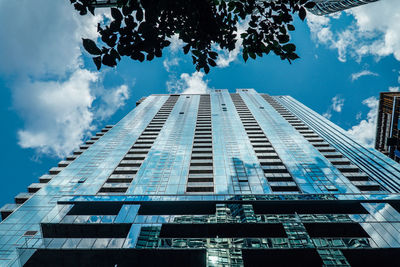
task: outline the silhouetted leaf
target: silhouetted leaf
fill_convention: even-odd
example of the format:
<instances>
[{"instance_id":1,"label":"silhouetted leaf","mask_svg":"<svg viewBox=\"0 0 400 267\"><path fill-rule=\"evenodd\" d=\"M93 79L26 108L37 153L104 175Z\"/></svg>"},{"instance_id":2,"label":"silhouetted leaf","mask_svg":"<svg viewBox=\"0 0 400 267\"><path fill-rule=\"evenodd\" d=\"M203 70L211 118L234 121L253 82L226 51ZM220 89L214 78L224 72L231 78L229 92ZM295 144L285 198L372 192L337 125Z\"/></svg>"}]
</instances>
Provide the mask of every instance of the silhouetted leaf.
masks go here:
<instances>
[{"instance_id":1,"label":"silhouetted leaf","mask_svg":"<svg viewBox=\"0 0 400 267\"><path fill-rule=\"evenodd\" d=\"M189 52L190 48L190 44L188 44L183 47L184 54L187 54Z\"/></svg>"},{"instance_id":2,"label":"silhouetted leaf","mask_svg":"<svg viewBox=\"0 0 400 267\"><path fill-rule=\"evenodd\" d=\"M121 25L121 21L119 20L114 20L116 21L112 21L110 24L110 30L114 32L116 32L120 29Z\"/></svg>"},{"instance_id":3,"label":"silhouetted leaf","mask_svg":"<svg viewBox=\"0 0 400 267\"><path fill-rule=\"evenodd\" d=\"M106 54L103 56L102 63L105 65L112 67L116 66L117 62L116 63L116 58L109 54Z\"/></svg>"},{"instance_id":4,"label":"silhouetted leaf","mask_svg":"<svg viewBox=\"0 0 400 267\"><path fill-rule=\"evenodd\" d=\"M123 17L122 16L121 11L120 13L119 9L115 8L111 8L111 14L114 19L118 21L121 21Z\"/></svg>"},{"instance_id":5,"label":"silhouetted leaf","mask_svg":"<svg viewBox=\"0 0 400 267\"><path fill-rule=\"evenodd\" d=\"M243 58L246 63L248 59L248 53L246 52L243 53Z\"/></svg>"},{"instance_id":6,"label":"silhouetted leaf","mask_svg":"<svg viewBox=\"0 0 400 267\"><path fill-rule=\"evenodd\" d=\"M139 52L138 55L138 60L141 62L143 62L145 58L144 54Z\"/></svg>"},{"instance_id":7,"label":"silhouetted leaf","mask_svg":"<svg viewBox=\"0 0 400 267\"><path fill-rule=\"evenodd\" d=\"M127 26L128 27L131 29L135 28L137 25L136 21L135 23L132 15L128 15L127 17L126 15L124 22L125 20L125 23Z\"/></svg>"},{"instance_id":8,"label":"silhouetted leaf","mask_svg":"<svg viewBox=\"0 0 400 267\"><path fill-rule=\"evenodd\" d=\"M79 10L80 15L86 15L87 13L87 7L80 3L76 2L74 5L74 7L78 12Z\"/></svg>"},{"instance_id":9,"label":"silhouetted leaf","mask_svg":"<svg viewBox=\"0 0 400 267\"><path fill-rule=\"evenodd\" d=\"M250 52L248 53L249 55L252 59L256 59L256 54L254 52Z\"/></svg>"},{"instance_id":10,"label":"silhouetted leaf","mask_svg":"<svg viewBox=\"0 0 400 267\"><path fill-rule=\"evenodd\" d=\"M124 5L122 8L122 12L124 16L126 16L130 15L133 11L133 9L131 5Z\"/></svg>"},{"instance_id":11,"label":"silhouetted leaf","mask_svg":"<svg viewBox=\"0 0 400 267\"><path fill-rule=\"evenodd\" d=\"M89 12L93 15L95 15L94 10L95 10L94 6L89 6L88 8Z\"/></svg>"},{"instance_id":12,"label":"silhouetted leaf","mask_svg":"<svg viewBox=\"0 0 400 267\"><path fill-rule=\"evenodd\" d=\"M83 42L83 46L87 52L93 55L100 55L102 54L100 49L99 49L94 41L89 39L82 38Z\"/></svg>"},{"instance_id":13,"label":"silhouetted leaf","mask_svg":"<svg viewBox=\"0 0 400 267\"><path fill-rule=\"evenodd\" d=\"M154 59L154 54L153 53L149 53L146 58L149 62L150 61Z\"/></svg>"},{"instance_id":14,"label":"silhouetted leaf","mask_svg":"<svg viewBox=\"0 0 400 267\"><path fill-rule=\"evenodd\" d=\"M278 35L277 37L279 41L281 44L286 43L289 41L289 36L287 35Z\"/></svg>"},{"instance_id":15,"label":"silhouetted leaf","mask_svg":"<svg viewBox=\"0 0 400 267\"><path fill-rule=\"evenodd\" d=\"M306 16L306 11L304 7L301 7L299 11L299 15L300 19L304 21L304 20Z\"/></svg>"},{"instance_id":16,"label":"silhouetted leaf","mask_svg":"<svg viewBox=\"0 0 400 267\"><path fill-rule=\"evenodd\" d=\"M217 60L218 54L219 53L212 51L210 53L209 51L209 56L213 59L215 60L216 58Z\"/></svg>"},{"instance_id":17,"label":"silhouetted leaf","mask_svg":"<svg viewBox=\"0 0 400 267\"><path fill-rule=\"evenodd\" d=\"M143 10L140 8L139 8L136 13L136 18L138 22L139 20L139 22L143 20Z\"/></svg>"},{"instance_id":18,"label":"silhouetted leaf","mask_svg":"<svg viewBox=\"0 0 400 267\"><path fill-rule=\"evenodd\" d=\"M213 59L209 58L208 57L208 62L210 66L215 67L217 65L215 61Z\"/></svg>"},{"instance_id":19,"label":"silhouetted leaf","mask_svg":"<svg viewBox=\"0 0 400 267\"><path fill-rule=\"evenodd\" d=\"M192 54L198 57L202 56L201 55L201 52L198 50L192 50Z\"/></svg>"},{"instance_id":20,"label":"silhouetted leaf","mask_svg":"<svg viewBox=\"0 0 400 267\"><path fill-rule=\"evenodd\" d=\"M209 73L210 69L208 65L204 65L203 69L204 67L204 71L207 75Z\"/></svg>"},{"instance_id":21,"label":"silhouetted leaf","mask_svg":"<svg viewBox=\"0 0 400 267\"><path fill-rule=\"evenodd\" d=\"M160 50L156 50L155 52L155 56L158 57L162 57L162 53L161 48Z\"/></svg>"},{"instance_id":22,"label":"silhouetted leaf","mask_svg":"<svg viewBox=\"0 0 400 267\"><path fill-rule=\"evenodd\" d=\"M304 6L308 9L313 9L311 8L315 7L316 3L314 2L307 2Z\"/></svg>"},{"instance_id":23,"label":"silhouetted leaf","mask_svg":"<svg viewBox=\"0 0 400 267\"><path fill-rule=\"evenodd\" d=\"M293 24L288 24L287 26L289 31L294 31L295 30L295 26L291 25Z\"/></svg>"},{"instance_id":24,"label":"silhouetted leaf","mask_svg":"<svg viewBox=\"0 0 400 267\"><path fill-rule=\"evenodd\" d=\"M293 53L289 55L289 59L294 60L300 57L295 53Z\"/></svg>"},{"instance_id":25,"label":"silhouetted leaf","mask_svg":"<svg viewBox=\"0 0 400 267\"><path fill-rule=\"evenodd\" d=\"M96 56L98 57L94 57L93 60L97 68L97 70L100 70L101 66L101 56Z\"/></svg>"},{"instance_id":26,"label":"silhouetted leaf","mask_svg":"<svg viewBox=\"0 0 400 267\"><path fill-rule=\"evenodd\" d=\"M113 48L112 50L111 48L110 54L115 58L119 60L121 60L121 58L118 52Z\"/></svg>"},{"instance_id":27,"label":"silhouetted leaf","mask_svg":"<svg viewBox=\"0 0 400 267\"><path fill-rule=\"evenodd\" d=\"M291 44L285 44L283 47L283 48L285 51L289 51L291 52L296 50L296 46L295 45L290 43Z\"/></svg>"},{"instance_id":28,"label":"silhouetted leaf","mask_svg":"<svg viewBox=\"0 0 400 267\"><path fill-rule=\"evenodd\" d=\"M97 30L101 39L99 43L100 50L93 41L84 38L84 47L90 54L97 55L93 60L99 70L102 65L114 67L122 56L129 56L133 60L143 61L161 57L163 49L171 44L168 39L176 34L183 43L183 51L186 55L191 50L193 62L197 71L203 70L206 74L210 71L210 67L215 67L218 54L233 51L236 47L238 36L237 22L241 19L249 21L248 27L240 36L242 40L242 55L245 62L250 57L254 59L272 51L279 57L290 62L299 57L294 52L296 48L294 44L289 44L290 37L289 32L295 30L292 14L297 12L300 19L304 20L307 14L306 8L311 8L315 5L312 1L300 0L267 1L245 0L176 0L172 1L158 0L119 0L117 5L111 7L111 15L113 19L105 21L105 25L98 24ZM94 13L93 0L70 0L76 9L82 16L88 12Z\"/></svg>"}]
</instances>

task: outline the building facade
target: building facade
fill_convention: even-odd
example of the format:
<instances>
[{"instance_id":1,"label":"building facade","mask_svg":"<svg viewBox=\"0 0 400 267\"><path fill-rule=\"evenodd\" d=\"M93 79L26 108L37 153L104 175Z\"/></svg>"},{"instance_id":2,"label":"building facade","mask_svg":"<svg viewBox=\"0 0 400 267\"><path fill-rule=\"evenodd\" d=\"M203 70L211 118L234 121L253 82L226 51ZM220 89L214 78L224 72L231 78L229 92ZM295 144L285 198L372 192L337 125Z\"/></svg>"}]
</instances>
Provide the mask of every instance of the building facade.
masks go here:
<instances>
[{"instance_id":1,"label":"building facade","mask_svg":"<svg viewBox=\"0 0 400 267\"><path fill-rule=\"evenodd\" d=\"M362 5L378 1L379 0L313 0L316 4L317 5L313 8L309 10L316 15L325 15L333 13Z\"/></svg>"},{"instance_id":2,"label":"building facade","mask_svg":"<svg viewBox=\"0 0 400 267\"><path fill-rule=\"evenodd\" d=\"M40 183L29 185L28 192L16 196L16 204L6 205L0 210L4 219L0 225L0 266L352 266L390 266L400 258L400 165L374 149L366 149L347 135L345 131L289 96L272 96L258 93L252 89L241 89L234 93L219 89L202 95L152 95L138 102L138 106L114 126L108 126L40 179Z\"/></svg>"},{"instance_id":3,"label":"building facade","mask_svg":"<svg viewBox=\"0 0 400 267\"><path fill-rule=\"evenodd\" d=\"M400 92L381 92L380 96L378 112L377 121L376 137L375 142L375 148L391 158L398 162L400 161L400 125L399 121L400 109Z\"/></svg>"}]
</instances>

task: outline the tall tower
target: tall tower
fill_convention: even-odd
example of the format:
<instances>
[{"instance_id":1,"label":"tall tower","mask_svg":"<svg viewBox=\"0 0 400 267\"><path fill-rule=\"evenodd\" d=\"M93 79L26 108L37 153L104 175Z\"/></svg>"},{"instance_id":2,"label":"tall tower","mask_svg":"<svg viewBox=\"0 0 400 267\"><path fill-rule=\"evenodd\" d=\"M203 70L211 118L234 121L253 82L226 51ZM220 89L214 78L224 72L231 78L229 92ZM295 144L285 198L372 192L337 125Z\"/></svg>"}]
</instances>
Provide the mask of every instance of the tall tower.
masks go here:
<instances>
[{"instance_id":1,"label":"tall tower","mask_svg":"<svg viewBox=\"0 0 400 267\"><path fill-rule=\"evenodd\" d=\"M289 96L271 96L258 93L252 89L241 89L231 95L227 90L217 90L201 95L151 95L139 101L138 106L114 126L107 126L72 155L39 179L40 183L29 186L29 192L16 197L17 204L5 206L2 210L3 221L0 225L0 266L266 266L359 266L372 265L390 266L400 258L400 165L373 149L366 149L349 137L345 131Z\"/></svg>"},{"instance_id":2,"label":"tall tower","mask_svg":"<svg viewBox=\"0 0 400 267\"><path fill-rule=\"evenodd\" d=\"M313 8L309 10L316 15L325 15L336 12L341 11L354 7L378 1L379 0L313 0L316 4L317 5Z\"/></svg>"},{"instance_id":3,"label":"tall tower","mask_svg":"<svg viewBox=\"0 0 400 267\"><path fill-rule=\"evenodd\" d=\"M380 96L378 112L377 121L376 137L375 142L375 148L391 158L398 162L400 161L400 125L399 121L400 115L400 92L381 92Z\"/></svg>"}]
</instances>

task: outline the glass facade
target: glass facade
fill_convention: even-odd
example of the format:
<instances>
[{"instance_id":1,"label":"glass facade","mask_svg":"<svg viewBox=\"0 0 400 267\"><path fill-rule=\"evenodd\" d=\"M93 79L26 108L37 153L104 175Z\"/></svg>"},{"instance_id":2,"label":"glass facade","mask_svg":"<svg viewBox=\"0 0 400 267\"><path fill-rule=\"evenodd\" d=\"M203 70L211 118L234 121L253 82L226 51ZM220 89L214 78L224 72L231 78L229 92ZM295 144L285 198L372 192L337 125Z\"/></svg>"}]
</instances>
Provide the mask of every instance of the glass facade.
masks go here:
<instances>
[{"instance_id":1,"label":"glass facade","mask_svg":"<svg viewBox=\"0 0 400 267\"><path fill-rule=\"evenodd\" d=\"M325 15L333 13L362 5L378 1L379 0L313 0L316 4L316 6L309 10L316 15Z\"/></svg>"},{"instance_id":2,"label":"glass facade","mask_svg":"<svg viewBox=\"0 0 400 267\"><path fill-rule=\"evenodd\" d=\"M138 101L137 106L115 126L107 126L72 155L39 179L40 183L29 185L28 192L17 195L15 204L7 204L1 210L3 220L0 225L0 266L245 266L323 266L357 266L378 263L390 267L400 253L400 165L373 149L366 149L348 136L345 131L289 96L271 96L258 93L252 89L241 89L233 93L223 90L214 90L208 94L152 95Z\"/></svg>"},{"instance_id":3,"label":"glass facade","mask_svg":"<svg viewBox=\"0 0 400 267\"><path fill-rule=\"evenodd\" d=\"M378 112L377 119L375 146L375 148L396 161L400 162L400 92L381 92L380 95Z\"/></svg>"}]
</instances>

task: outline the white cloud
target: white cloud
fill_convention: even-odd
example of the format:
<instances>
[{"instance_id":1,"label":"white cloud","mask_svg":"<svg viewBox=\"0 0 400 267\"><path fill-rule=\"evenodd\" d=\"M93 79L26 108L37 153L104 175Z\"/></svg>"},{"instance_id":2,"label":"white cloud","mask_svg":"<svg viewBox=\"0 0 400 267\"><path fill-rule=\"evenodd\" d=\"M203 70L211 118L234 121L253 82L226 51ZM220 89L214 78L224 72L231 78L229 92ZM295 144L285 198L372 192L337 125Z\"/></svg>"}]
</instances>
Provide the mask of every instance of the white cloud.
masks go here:
<instances>
[{"instance_id":1,"label":"white cloud","mask_svg":"<svg viewBox=\"0 0 400 267\"><path fill-rule=\"evenodd\" d=\"M176 57L175 57L171 59L167 58L163 61L163 65L167 72L170 72L171 71L171 67L176 66L180 65L179 64L180 58Z\"/></svg>"},{"instance_id":2,"label":"white cloud","mask_svg":"<svg viewBox=\"0 0 400 267\"><path fill-rule=\"evenodd\" d=\"M341 17L340 13L328 16L318 16L308 13L307 16L307 24L310 29L312 38L319 44L325 45L332 49L336 49L338 52L338 60L342 62L346 62L347 58L347 51L348 47L352 45L356 40L351 27L341 32L334 33L331 28L331 20L336 20Z\"/></svg>"},{"instance_id":3,"label":"white cloud","mask_svg":"<svg viewBox=\"0 0 400 267\"><path fill-rule=\"evenodd\" d=\"M35 81L33 82L27 81L18 85L18 87L14 92L14 98L15 106L25 121L25 125L24 129L18 131L19 145L24 148L33 148L42 153L54 154L60 157L66 156L70 152L77 146L88 132L93 129L92 122L94 116L90 109L95 98L91 94L91 84L97 81L99 75L85 70L78 70L72 74L68 80L62 82L54 81Z\"/></svg>"},{"instance_id":4,"label":"white cloud","mask_svg":"<svg viewBox=\"0 0 400 267\"><path fill-rule=\"evenodd\" d=\"M344 101L345 101L344 99L337 95L338 96L333 97L332 100L332 109L337 112L340 113L342 110L343 104L344 106Z\"/></svg>"},{"instance_id":5,"label":"white cloud","mask_svg":"<svg viewBox=\"0 0 400 267\"><path fill-rule=\"evenodd\" d=\"M107 119L117 111L120 107L124 106L126 101L129 97L129 91L127 85L122 85L116 88L108 89L103 88L101 84L101 74L83 69L77 69L67 80L61 81L31 81L27 80L18 84L13 92L14 106L24 120L25 124L23 129L18 131L19 145L24 148L30 148L34 149L39 153L54 155L61 158L66 156L72 152L92 130L96 128L96 121Z\"/></svg>"},{"instance_id":6,"label":"white cloud","mask_svg":"<svg viewBox=\"0 0 400 267\"><path fill-rule=\"evenodd\" d=\"M358 112L356 116L356 120L360 120L362 117L362 112L360 112L362 111Z\"/></svg>"},{"instance_id":7,"label":"white cloud","mask_svg":"<svg viewBox=\"0 0 400 267\"><path fill-rule=\"evenodd\" d=\"M327 111L321 115L328 119L329 119L333 116L332 115L331 111Z\"/></svg>"},{"instance_id":8,"label":"white cloud","mask_svg":"<svg viewBox=\"0 0 400 267\"><path fill-rule=\"evenodd\" d=\"M367 115L367 118L362 120L356 125L351 128L347 132L351 135L362 144L367 147L374 147L376 129L377 113L379 101L376 97L370 97L361 102L365 105L370 109Z\"/></svg>"},{"instance_id":9,"label":"white cloud","mask_svg":"<svg viewBox=\"0 0 400 267\"><path fill-rule=\"evenodd\" d=\"M400 87L398 86L391 86L387 89L391 92L398 92L400 91ZM400 75L398 78L398 83L400 83ZM393 70L393 72L397 72L397 70Z\"/></svg>"},{"instance_id":10,"label":"white cloud","mask_svg":"<svg viewBox=\"0 0 400 267\"><path fill-rule=\"evenodd\" d=\"M180 49L184 46L184 42L180 39L178 34L175 34L168 40L172 43L169 45L169 49L170 49L172 53L177 53L179 49Z\"/></svg>"},{"instance_id":11,"label":"white cloud","mask_svg":"<svg viewBox=\"0 0 400 267\"><path fill-rule=\"evenodd\" d=\"M245 32L248 27L248 21L246 21L237 24L237 30L235 33L237 37L237 40L235 44L235 48L231 51L224 49L219 48L216 44L211 47L217 51L219 55L215 62L216 62L217 67L222 68L228 67L231 63L237 60L242 48L242 39L240 35ZM179 39L179 35L175 33L169 40L171 43L169 47L169 51L171 52L171 57L167 57L163 62L163 65L167 72L173 72L171 67L178 66L181 59L175 56L179 50L184 46L184 42Z\"/></svg>"},{"instance_id":12,"label":"white cloud","mask_svg":"<svg viewBox=\"0 0 400 267\"><path fill-rule=\"evenodd\" d=\"M217 64L217 67L224 68L229 66L230 64L231 63L236 60L239 54L240 53L242 40L240 38L236 43L234 50L227 52L229 51L225 51L221 50L217 59L215 63Z\"/></svg>"},{"instance_id":13,"label":"white cloud","mask_svg":"<svg viewBox=\"0 0 400 267\"><path fill-rule=\"evenodd\" d=\"M341 112L344 105L344 103L345 99L342 98L338 95L337 95L331 99L331 104L328 109L328 110L322 115L328 119L330 119L332 115L332 111L338 112L339 113Z\"/></svg>"},{"instance_id":14,"label":"white cloud","mask_svg":"<svg viewBox=\"0 0 400 267\"><path fill-rule=\"evenodd\" d=\"M124 106L130 95L129 89L127 85L122 85L115 88L107 89L103 89L100 95L101 102L95 114L98 119L102 120L106 119L110 117L120 108Z\"/></svg>"},{"instance_id":15,"label":"white cloud","mask_svg":"<svg viewBox=\"0 0 400 267\"><path fill-rule=\"evenodd\" d=\"M17 1L0 1L0 26L0 35L2 38L0 45L0 72L8 74L27 74L31 76L50 75L64 75L66 71L71 71L75 70L76 66L81 64L80 55L81 55L80 46L82 35L91 38L97 37L97 23L101 21L101 16L80 16L73 8L69 1L32 0L21 0Z\"/></svg>"},{"instance_id":16,"label":"white cloud","mask_svg":"<svg viewBox=\"0 0 400 267\"><path fill-rule=\"evenodd\" d=\"M318 17L308 13L307 22L313 37L316 41L338 51L338 59L345 62L348 55L360 60L364 56L371 55L379 58L385 56L392 55L398 60L400 60L400 23L398 23L400 16L400 6L397 0L387 0L376 2L350 9L346 13L354 17L353 24L343 30L333 31L331 25L337 17Z\"/></svg>"},{"instance_id":17,"label":"white cloud","mask_svg":"<svg viewBox=\"0 0 400 267\"><path fill-rule=\"evenodd\" d=\"M230 51L219 49L219 55L216 61L217 66L221 68L224 68L229 66L232 62L236 60L241 51L242 43L243 41L241 37L241 34L245 32L248 27L248 21L244 21L243 23L238 23L237 26L237 30L235 33L237 36L237 40L235 44L235 48L231 51Z\"/></svg>"},{"instance_id":18,"label":"white cloud","mask_svg":"<svg viewBox=\"0 0 400 267\"><path fill-rule=\"evenodd\" d=\"M330 18L326 16L317 16L309 12L308 11L307 17L307 21L308 27L309 27L313 38L320 43L325 44L329 43L332 39L333 38L333 34L330 29Z\"/></svg>"},{"instance_id":19,"label":"white cloud","mask_svg":"<svg viewBox=\"0 0 400 267\"><path fill-rule=\"evenodd\" d=\"M167 72L173 72L172 67L178 66L181 59L175 55L179 52L177 51L183 48L184 43L183 41L179 39L179 35L178 34L174 34L169 40L171 43L169 47L168 48L171 53L170 57L165 57L167 58L163 61L163 65Z\"/></svg>"},{"instance_id":20,"label":"white cloud","mask_svg":"<svg viewBox=\"0 0 400 267\"><path fill-rule=\"evenodd\" d=\"M323 44L328 46L332 48L336 48L338 47L334 41L334 35L331 30L330 20L330 16L317 16L309 12L308 11L307 18L307 24L310 29L311 35L313 39L317 42L317 46L319 44ZM341 61L345 61L345 59L342 54L338 57ZM341 51L344 49L342 48L339 50Z\"/></svg>"},{"instance_id":21,"label":"white cloud","mask_svg":"<svg viewBox=\"0 0 400 267\"><path fill-rule=\"evenodd\" d=\"M376 37L370 41L361 45L362 50L362 54L372 54L381 57L393 54L397 60L400 60L400 24L398 23L400 18L400 6L398 0L385 0L358 7L349 11L355 18L358 32L367 34L371 37Z\"/></svg>"},{"instance_id":22,"label":"white cloud","mask_svg":"<svg viewBox=\"0 0 400 267\"><path fill-rule=\"evenodd\" d=\"M18 142L21 147L34 149L39 153L45 153L53 156L62 157L68 154L79 145L82 141L95 127L95 118L103 119L109 116L124 103L129 95L126 86L117 87L113 89L105 90L100 83L102 74L83 69L81 42L82 37L95 39L97 35L97 23L102 21L102 15L90 16L80 16L68 1L36 0L4 1L0 0L0 24L5 27L0 27L0 34L3 38L0 44L0 75L4 75L10 81L14 107L24 121L24 127L18 131Z\"/></svg>"},{"instance_id":23,"label":"white cloud","mask_svg":"<svg viewBox=\"0 0 400 267\"><path fill-rule=\"evenodd\" d=\"M353 73L351 76L352 81L358 80L360 78L364 76L379 76L379 74L372 72L368 70L364 70L362 71L361 71L357 73Z\"/></svg>"},{"instance_id":24,"label":"white cloud","mask_svg":"<svg viewBox=\"0 0 400 267\"><path fill-rule=\"evenodd\" d=\"M191 74L191 75L187 73L183 73L180 75L180 79L174 79L170 81L167 82L167 87L168 91L172 93L191 94L203 94L208 92L209 91L208 84L208 80L203 80L204 76L204 72L195 72Z\"/></svg>"}]
</instances>

